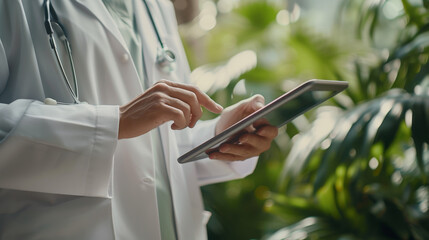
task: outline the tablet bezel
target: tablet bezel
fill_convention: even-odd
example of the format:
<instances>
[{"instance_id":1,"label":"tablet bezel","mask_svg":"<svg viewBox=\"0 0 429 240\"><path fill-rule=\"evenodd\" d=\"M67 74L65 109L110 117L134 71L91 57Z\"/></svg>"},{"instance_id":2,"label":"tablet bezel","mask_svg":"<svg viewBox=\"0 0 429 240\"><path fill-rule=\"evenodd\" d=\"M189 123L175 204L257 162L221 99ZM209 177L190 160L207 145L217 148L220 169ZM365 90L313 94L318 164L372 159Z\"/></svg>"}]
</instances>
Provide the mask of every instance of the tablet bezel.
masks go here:
<instances>
[{"instance_id":1,"label":"tablet bezel","mask_svg":"<svg viewBox=\"0 0 429 240\"><path fill-rule=\"evenodd\" d=\"M203 159L208 157L206 151L223 142L228 140L233 136L257 120L262 118L276 109L285 103L299 96L308 91L332 91L333 93L327 98L315 103L314 105L304 108L297 114L289 119L286 119L279 127L280 127L313 108L342 91L348 87L348 83L343 81L323 80L313 79L305 82L272 101L268 104L234 124L219 134L206 141L178 158L177 161L180 163L190 162Z\"/></svg>"}]
</instances>

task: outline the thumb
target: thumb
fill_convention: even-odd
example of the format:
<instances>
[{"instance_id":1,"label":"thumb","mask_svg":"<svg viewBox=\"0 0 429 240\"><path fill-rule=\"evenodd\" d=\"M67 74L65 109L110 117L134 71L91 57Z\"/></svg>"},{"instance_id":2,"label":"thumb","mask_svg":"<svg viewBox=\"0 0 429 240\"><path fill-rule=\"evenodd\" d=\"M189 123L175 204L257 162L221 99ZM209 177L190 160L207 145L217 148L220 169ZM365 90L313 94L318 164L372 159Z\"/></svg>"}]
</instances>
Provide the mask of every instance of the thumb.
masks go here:
<instances>
[{"instance_id":1,"label":"thumb","mask_svg":"<svg viewBox=\"0 0 429 240\"><path fill-rule=\"evenodd\" d=\"M262 95L258 94L252 97L250 102L252 110L255 111L256 111L263 107L265 103L265 99Z\"/></svg>"},{"instance_id":2,"label":"thumb","mask_svg":"<svg viewBox=\"0 0 429 240\"><path fill-rule=\"evenodd\" d=\"M259 94L257 94L243 101L241 105L242 113L247 116L248 115L258 110L264 106L264 104L265 100L263 96Z\"/></svg>"}]
</instances>

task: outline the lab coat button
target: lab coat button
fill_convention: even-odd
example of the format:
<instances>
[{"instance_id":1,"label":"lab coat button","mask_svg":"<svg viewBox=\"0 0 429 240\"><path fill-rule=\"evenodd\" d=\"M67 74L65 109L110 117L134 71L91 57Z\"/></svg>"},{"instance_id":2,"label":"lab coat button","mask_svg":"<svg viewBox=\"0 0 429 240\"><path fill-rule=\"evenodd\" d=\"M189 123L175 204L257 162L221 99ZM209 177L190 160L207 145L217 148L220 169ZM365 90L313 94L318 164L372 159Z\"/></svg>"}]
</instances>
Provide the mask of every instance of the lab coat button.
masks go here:
<instances>
[{"instance_id":1,"label":"lab coat button","mask_svg":"<svg viewBox=\"0 0 429 240\"><path fill-rule=\"evenodd\" d=\"M126 53L122 55L122 61L124 62L128 62L129 60L129 55Z\"/></svg>"},{"instance_id":2,"label":"lab coat button","mask_svg":"<svg viewBox=\"0 0 429 240\"><path fill-rule=\"evenodd\" d=\"M148 183L148 184L153 182L153 179L150 177L146 177L142 179L144 183Z\"/></svg>"}]
</instances>

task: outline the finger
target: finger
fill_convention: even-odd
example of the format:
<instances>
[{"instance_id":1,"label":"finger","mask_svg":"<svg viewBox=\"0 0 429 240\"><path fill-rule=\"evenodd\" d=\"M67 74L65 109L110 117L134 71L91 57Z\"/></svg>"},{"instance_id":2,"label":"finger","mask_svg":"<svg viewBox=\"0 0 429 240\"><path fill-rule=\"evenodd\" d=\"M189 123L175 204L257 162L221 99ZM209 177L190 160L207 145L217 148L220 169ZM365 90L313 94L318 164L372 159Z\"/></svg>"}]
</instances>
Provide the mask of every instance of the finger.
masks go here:
<instances>
[{"instance_id":1,"label":"finger","mask_svg":"<svg viewBox=\"0 0 429 240\"><path fill-rule=\"evenodd\" d=\"M250 133L253 133L254 132L262 126L269 125L270 125L268 121L269 120L263 119L259 119L257 120L252 124L246 127L245 130Z\"/></svg>"},{"instance_id":2,"label":"finger","mask_svg":"<svg viewBox=\"0 0 429 240\"><path fill-rule=\"evenodd\" d=\"M179 120L179 123L182 123L182 119L184 119L184 125L181 124L180 126L176 124L174 129L182 129L189 126L191 121L191 112L190 107L188 104L177 98L169 97L171 96L166 96L164 102L170 106L180 111L181 112L178 112L174 111L172 115L171 113L170 116L174 117L174 119L169 119L175 121L176 119ZM181 114L181 116L178 116L177 113Z\"/></svg>"},{"instance_id":3,"label":"finger","mask_svg":"<svg viewBox=\"0 0 429 240\"><path fill-rule=\"evenodd\" d=\"M172 126L170 127L174 130L182 129L188 126L185 118L182 111L179 109L164 103L163 102L163 106L166 110L165 112L164 110L165 117L166 119L162 122L172 121L174 122Z\"/></svg>"},{"instance_id":4,"label":"finger","mask_svg":"<svg viewBox=\"0 0 429 240\"><path fill-rule=\"evenodd\" d=\"M271 146L271 142L272 142L274 138L268 137L263 136L255 134L246 134L244 135L239 138L240 145L247 145L251 148L253 148L257 155L268 150ZM240 154L237 152L230 152L233 151L238 150L240 149L231 148L231 150L227 152L229 153Z\"/></svg>"},{"instance_id":5,"label":"finger","mask_svg":"<svg viewBox=\"0 0 429 240\"><path fill-rule=\"evenodd\" d=\"M278 134L278 128L274 126L270 125L264 125L266 126L258 127L256 133L257 134L260 136L262 136L270 139L274 139Z\"/></svg>"},{"instance_id":6,"label":"finger","mask_svg":"<svg viewBox=\"0 0 429 240\"><path fill-rule=\"evenodd\" d=\"M265 100L263 96L259 94L253 96L252 97L242 101L239 106L241 109L241 113L240 113L242 117L243 118L253 113L263 107L264 105ZM253 124L245 128L249 132L254 132L255 130Z\"/></svg>"},{"instance_id":7,"label":"finger","mask_svg":"<svg viewBox=\"0 0 429 240\"><path fill-rule=\"evenodd\" d=\"M248 114L250 114L258 110L264 106L265 102L265 98L261 95L260 94L256 94L250 98L244 101L246 101L245 105L245 112Z\"/></svg>"},{"instance_id":8,"label":"finger","mask_svg":"<svg viewBox=\"0 0 429 240\"><path fill-rule=\"evenodd\" d=\"M252 102L253 108L255 111L260 109L261 108L265 105L265 99L262 95L258 94L257 94L252 97Z\"/></svg>"},{"instance_id":9,"label":"finger","mask_svg":"<svg viewBox=\"0 0 429 240\"><path fill-rule=\"evenodd\" d=\"M244 157L231 154L222 153L218 152L214 152L210 154L209 153L209 158L212 159L228 161L242 161L246 159L248 159Z\"/></svg>"},{"instance_id":10,"label":"finger","mask_svg":"<svg viewBox=\"0 0 429 240\"><path fill-rule=\"evenodd\" d=\"M263 137L256 134L246 134L241 136L239 140L240 144L231 144L227 143L220 146L219 151L223 153L227 153L246 157L250 157L259 155L263 152L267 151L271 146L272 138Z\"/></svg>"},{"instance_id":11,"label":"finger","mask_svg":"<svg viewBox=\"0 0 429 240\"><path fill-rule=\"evenodd\" d=\"M245 134L241 136L239 140L240 144L228 144L230 143L222 144L219 148L219 152L217 152L210 154L210 158L218 159L223 160L241 160L260 155L261 153L266 151L270 148L272 140L277 134L277 128L269 125L264 129L269 137L262 136L257 134Z\"/></svg>"},{"instance_id":12,"label":"finger","mask_svg":"<svg viewBox=\"0 0 429 240\"><path fill-rule=\"evenodd\" d=\"M197 98L196 94L192 92L185 89L170 86L166 85L167 87L162 91L164 91L171 97L179 99L185 103L189 105L190 109L191 117L189 124L189 127L194 127L197 121L201 118L202 114L202 110Z\"/></svg>"},{"instance_id":13,"label":"finger","mask_svg":"<svg viewBox=\"0 0 429 240\"><path fill-rule=\"evenodd\" d=\"M173 82L165 80L161 80L160 83L164 83L170 86L185 89L194 93L196 96L200 105L204 106L206 109L214 113L221 113L223 109L223 107L218 104L214 101L206 94L194 86L180 83Z\"/></svg>"},{"instance_id":14,"label":"finger","mask_svg":"<svg viewBox=\"0 0 429 240\"><path fill-rule=\"evenodd\" d=\"M270 125L269 121L265 118L261 118L263 119L259 119L255 121L252 125L256 128L262 127L262 126L266 125Z\"/></svg>"},{"instance_id":15,"label":"finger","mask_svg":"<svg viewBox=\"0 0 429 240\"><path fill-rule=\"evenodd\" d=\"M245 128L245 131L249 132L247 133L252 133L256 131L256 128L252 125L254 124L251 124Z\"/></svg>"},{"instance_id":16,"label":"finger","mask_svg":"<svg viewBox=\"0 0 429 240\"><path fill-rule=\"evenodd\" d=\"M182 129L188 126L190 121L190 109L189 105L179 99L170 96L163 92L159 91L154 91L156 92L151 94L144 99L151 104L152 111L157 113L159 117L159 120L163 123L171 120L175 122L174 129ZM134 105L138 105L136 102Z\"/></svg>"},{"instance_id":17,"label":"finger","mask_svg":"<svg viewBox=\"0 0 429 240\"><path fill-rule=\"evenodd\" d=\"M255 146L252 146L248 144L222 144L224 145L220 146L219 151L221 153L234 155L243 157L244 158L248 158L254 156L259 155L260 151L259 149L255 148Z\"/></svg>"}]
</instances>

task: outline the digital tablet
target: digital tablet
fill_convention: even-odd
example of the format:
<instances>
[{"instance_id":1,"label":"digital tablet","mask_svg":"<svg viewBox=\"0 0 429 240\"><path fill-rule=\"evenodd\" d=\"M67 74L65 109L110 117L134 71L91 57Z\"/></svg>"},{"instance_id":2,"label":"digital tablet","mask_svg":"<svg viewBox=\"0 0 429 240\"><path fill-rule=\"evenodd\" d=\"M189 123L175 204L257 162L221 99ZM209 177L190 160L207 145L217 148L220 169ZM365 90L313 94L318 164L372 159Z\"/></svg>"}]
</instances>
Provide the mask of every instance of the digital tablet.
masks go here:
<instances>
[{"instance_id":1,"label":"digital tablet","mask_svg":"<svg viewBox=\"0 0 429 240\"><path fill-rule=\"evenodd\" d=\"M320 80L309 80L290 91L282 95L266 105L262 108L249 115L228 128L219 134L210 139L178 158L178 163L184 163L199 160L208 157L208 154L217 150L220 145L225 142L236 142L241 135L245 132L245 128L249 126L256 121L260 119L266 119L273 126L281 127L295 118L311 109L342 91L348 87L348 83L342 81Z\"/></svg>"}]
</instances>

